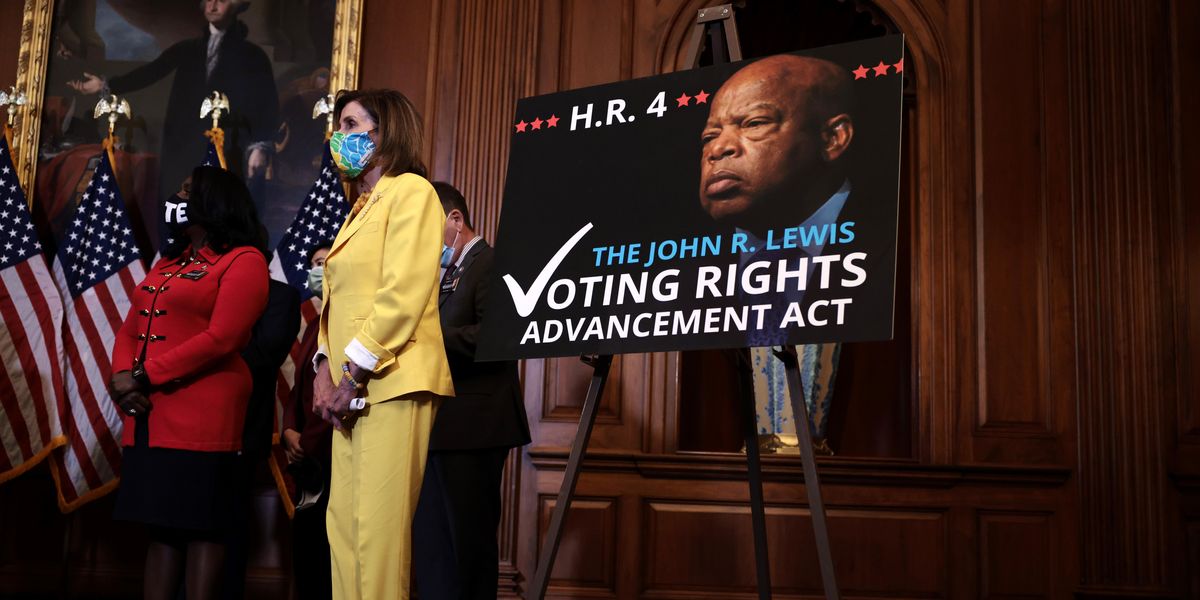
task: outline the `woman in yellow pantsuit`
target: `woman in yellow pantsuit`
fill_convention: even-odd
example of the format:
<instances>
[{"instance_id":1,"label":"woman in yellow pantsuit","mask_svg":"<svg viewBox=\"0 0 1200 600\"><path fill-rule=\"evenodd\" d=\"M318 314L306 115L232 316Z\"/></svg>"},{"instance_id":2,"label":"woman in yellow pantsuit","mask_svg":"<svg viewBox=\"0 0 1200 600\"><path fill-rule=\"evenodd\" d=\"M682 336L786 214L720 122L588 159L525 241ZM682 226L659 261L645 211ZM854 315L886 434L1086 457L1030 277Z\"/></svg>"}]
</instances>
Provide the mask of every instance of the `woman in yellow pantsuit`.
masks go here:
<instances>
[{"instance_id":1,"label":"woman in yellow pantsuit","mask_svg":"<svg viewBox=\"0 0 1200 600\"><path fill-rule=\"evenodd\" d=\"M423 476L429 437L440 398L454 394L439 323L437 283L445 216L418 154L422 146L420 117L406 97L392 90L350 91L339 96L334 109L339 128L329 142L335 161L358 195L350 215L333 242L324 267L324 301L319 323L319 349L313 365L319 370L314 385L314 412L334 425L329 506L327 516L334 598L395 600L409 597L412 520Z\"/></svg>"}]
</instances>

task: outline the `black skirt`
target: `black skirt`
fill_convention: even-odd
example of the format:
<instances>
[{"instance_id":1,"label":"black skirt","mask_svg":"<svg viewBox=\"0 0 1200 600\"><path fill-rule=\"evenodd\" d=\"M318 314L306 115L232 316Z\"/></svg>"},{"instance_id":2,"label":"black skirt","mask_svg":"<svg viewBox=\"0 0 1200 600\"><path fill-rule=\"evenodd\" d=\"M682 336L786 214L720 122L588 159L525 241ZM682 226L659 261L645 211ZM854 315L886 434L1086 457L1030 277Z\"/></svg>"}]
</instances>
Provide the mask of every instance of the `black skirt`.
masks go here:
<instances>
[{"instance_id":1,"label":"black skirt","mask_svg":"<svg viewBox=\"0 0 1200 600\"><path fill-rule=\"evenodd\" d=\"M123 448L120 484L113 518L158 527L187 530L198 535L222 535L235 525L239 452L209 452L149 447L147 418L144 414L136 419L135 444Z\"/></svg>"}]
</instances>

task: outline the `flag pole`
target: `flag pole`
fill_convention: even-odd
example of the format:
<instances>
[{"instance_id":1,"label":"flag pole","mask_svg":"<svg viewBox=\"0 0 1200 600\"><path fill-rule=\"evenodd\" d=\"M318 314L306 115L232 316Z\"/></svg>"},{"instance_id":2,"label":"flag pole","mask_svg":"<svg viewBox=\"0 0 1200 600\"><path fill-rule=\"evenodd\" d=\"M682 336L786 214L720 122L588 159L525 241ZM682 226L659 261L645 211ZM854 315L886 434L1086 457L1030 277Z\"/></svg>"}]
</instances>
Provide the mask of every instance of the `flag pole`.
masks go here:
<instances>
[{"instance_id":1,"label":"flag pole","mask_svg":"<svg viewBox=\"0 0 1200 600\"><path fill-rule=\"evenodd\" d=\"M327 94L319 99L315 104L313 110L312 118L315 119L325 116L326 120L325 134L324 139L327 143L332 135L334 128L334 110L336 99L333 94Z\"/></svg>"},{"instance_id":2,"label":"flag pole","mask_svg":"<svg viewBox=\"0 0 1200 600\"><path fill-rule=\"evenodd\" d=\"M7 92L0 91L0 106L5 106L7 115L3 131L14 165L18 163L13 142L16 114L19 107L27 104L27 97L24 92L19 92L15 86L11 86Z\"/></svg>"},{"instance_id":3,"label":"flag pole","mask_svg":"<svg viewBox=\"0 0 1200 600\"><path fill-rule=\"evenodd\" d=\"M120 115L129 120L132 116L130 103L125 99L111 94L98 102L93 111L94 118L99 119L107 116L108 124L108 134L101 144L107 154L114 177L118 175L114 150L119 139L115 134L115 126Z\"/></svg>"},{"instance_id":4,"label":"flag pole","mask_svg":"<svg viewBox=\"0 0 1200 600\"><path fill-rule=\"evenodd\" d=\"M213 143L221 169L228 169L224 153L224 133L220 125L220 118L223 113L229 113L230 105L227 96L219 91L215 90L202 102L200 118L212 117L212 127L203 134Z\"/></svg>"}]
</instances>

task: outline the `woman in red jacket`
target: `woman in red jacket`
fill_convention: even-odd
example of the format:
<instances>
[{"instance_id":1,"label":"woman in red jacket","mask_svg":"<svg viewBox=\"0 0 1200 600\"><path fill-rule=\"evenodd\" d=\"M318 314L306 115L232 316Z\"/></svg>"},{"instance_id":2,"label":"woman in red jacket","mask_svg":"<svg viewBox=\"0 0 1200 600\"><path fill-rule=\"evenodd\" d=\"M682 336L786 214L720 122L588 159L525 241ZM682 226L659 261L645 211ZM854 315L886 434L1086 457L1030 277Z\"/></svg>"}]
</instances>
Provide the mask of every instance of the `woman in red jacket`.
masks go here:
<instances>
[{"instance_id":1,"label":"woman in red jacket","mask_svg":"<svg viewBox=\"0 0 1200 600\"><path fill-rule=\"evenodd\" d=\"M223 543L234 496L232 477L236 454L240 450L246 407L252 386L251 375L239 354L267 301L268 275L255 209L245 185L232 173L212 167L198 167L174 202L184 207L167 211L166 218L175 238L133 293L131 309L116 337L113 356L112 396L125 414L122 475L114 518L145 524L151 538L145 568L145 598L172 599L185 574L188 599L216 597L224 550Z\"/></svg>"}]
</instances>

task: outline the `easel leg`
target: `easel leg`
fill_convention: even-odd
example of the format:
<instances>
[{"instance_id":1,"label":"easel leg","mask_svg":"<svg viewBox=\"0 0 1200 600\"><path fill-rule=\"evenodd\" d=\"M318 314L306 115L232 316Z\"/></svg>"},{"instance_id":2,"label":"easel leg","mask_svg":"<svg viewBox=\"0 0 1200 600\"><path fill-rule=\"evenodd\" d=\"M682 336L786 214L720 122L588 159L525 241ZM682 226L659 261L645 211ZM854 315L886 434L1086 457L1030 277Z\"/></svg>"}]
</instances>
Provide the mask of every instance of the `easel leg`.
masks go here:
<instances>
[{"instance_id":1,"label":"easel leg","mask_svg":"<svg viewBox=\"0 0 1200 600\"><path fill-rule=\"evenodd\" d=\"M835 576L826 520L826 516L817 473L811 433L809 427L810 422L806 404L803 397L796 350L794 346L786 346L774 352L785 364L790 398L801 452L804 474L804 481L809 503L823 584L826 600L839 600L840 596Z\"/></svg>"},{"instance_id":2,"label":"easel leg","mask_svg":"<svg viewBox=\"0 0 1200 600\"><path fill-rule=\"evenodd\" d=\"M529 593L529 599L540 600L544 598L550 575L560 542L565 518L574 494L581 466L595 421L599 402L610 368L612 360L612 355L601 355L594 357L583 357L584 361L594 368L594 372L582 410L578 430L572 446L554 509L539 556L538 564Z\"/></svg>"},{"instance_id":3,"label":"easel leg","mask_svg":"<svg viewBox=\"0 0 1200 600\"><path fill-rule=\"evenodd\" d=\"M754 541L758 596L760 600L771 600L771 585L769 565L768 543L765 520L765 511L760 458L751 369L746 349L741 349L739 353L739 375L742 379L741 419L747 457L748 477L752 523Z\"/></svg>"}]
</instances>

